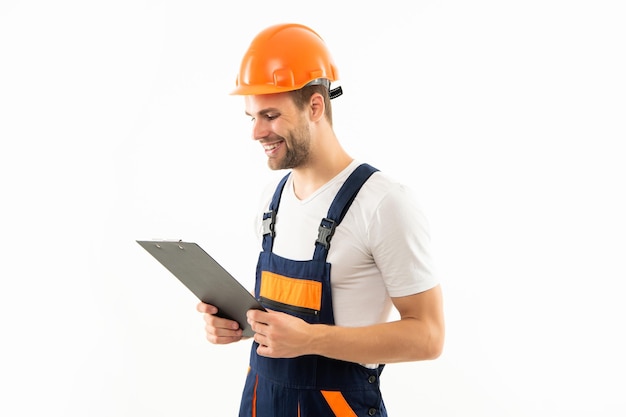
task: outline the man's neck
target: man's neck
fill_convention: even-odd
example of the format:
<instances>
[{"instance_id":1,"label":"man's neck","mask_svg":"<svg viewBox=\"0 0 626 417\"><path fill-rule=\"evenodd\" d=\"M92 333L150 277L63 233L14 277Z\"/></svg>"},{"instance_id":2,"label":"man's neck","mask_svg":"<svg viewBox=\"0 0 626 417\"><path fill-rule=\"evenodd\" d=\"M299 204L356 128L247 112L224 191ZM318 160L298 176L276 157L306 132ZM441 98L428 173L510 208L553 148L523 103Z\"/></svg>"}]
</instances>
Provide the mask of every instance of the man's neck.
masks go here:
<instances>
[{"instance_id":1,"label":"man's neck","mask_svg":"<svg viewBox=\"0 0 626 417\"><path fill-rule=\"evenodd\" d=\"M307 198L349 166L354 159L342 151L338 154L336 154L332 157L328 157L318 160L313 160L308 164L304 166L292 169L294 192L298 199L303 200Z\"/></svg>"}]
</instances>

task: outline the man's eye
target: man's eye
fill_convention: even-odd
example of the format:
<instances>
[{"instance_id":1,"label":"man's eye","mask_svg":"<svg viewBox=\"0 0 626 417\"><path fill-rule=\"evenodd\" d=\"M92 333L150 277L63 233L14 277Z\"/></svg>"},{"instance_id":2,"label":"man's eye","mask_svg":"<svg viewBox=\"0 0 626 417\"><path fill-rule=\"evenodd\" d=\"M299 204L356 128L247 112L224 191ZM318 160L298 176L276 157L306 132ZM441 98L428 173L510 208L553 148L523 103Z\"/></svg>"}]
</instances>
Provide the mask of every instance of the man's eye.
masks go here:
<instances>
[{"instance_id":1,"label":"man's eye","mask_svg":"<svg viewBox=\"0 0 626 417\"><path fill-rule=\"evenodd\" d=\"M268 121L271 121L277 118L278 116L279 115L268 114L265 116Z\"/></svg>"}]
</instances>

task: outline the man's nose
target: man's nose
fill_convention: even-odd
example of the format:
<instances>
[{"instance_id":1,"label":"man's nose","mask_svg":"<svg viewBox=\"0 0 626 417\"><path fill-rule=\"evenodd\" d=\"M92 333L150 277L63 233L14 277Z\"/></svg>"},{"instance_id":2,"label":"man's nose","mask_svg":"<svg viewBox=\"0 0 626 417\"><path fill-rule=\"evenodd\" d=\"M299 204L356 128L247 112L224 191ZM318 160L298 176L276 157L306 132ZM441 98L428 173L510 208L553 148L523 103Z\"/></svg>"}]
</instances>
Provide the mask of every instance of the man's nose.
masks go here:
<instances>
[{"instance_id":1,"label":"man's nose","mask_svg":"<svg viewBox=\"0 0 626 417\"><path fill-rule=\"evenodd\" d=\"M253 121L252 133L252 137L255 141L256 140L262 139L268 136L269 132L269 131L268 127L266 122L265 124L262 120L257 120Z\"/></svg>"}]
</instances>

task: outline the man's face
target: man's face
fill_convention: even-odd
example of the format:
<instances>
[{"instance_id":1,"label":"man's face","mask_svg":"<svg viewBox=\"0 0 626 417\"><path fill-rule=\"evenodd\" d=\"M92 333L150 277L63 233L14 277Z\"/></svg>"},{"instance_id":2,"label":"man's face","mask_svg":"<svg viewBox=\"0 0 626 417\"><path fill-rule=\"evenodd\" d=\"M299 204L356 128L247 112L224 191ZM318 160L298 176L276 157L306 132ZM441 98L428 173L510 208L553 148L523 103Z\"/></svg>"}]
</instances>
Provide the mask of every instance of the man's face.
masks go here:
<instances>
[{"instance_id":1,"label":"man's face","mask_svg":"<svg viewBox=\"0 0 626 417\"><path fill-rule=\"evenodd\" d=\"M253 119L252 137L262 145L268 158L268 166L273 170L298 168L306 165L309 159L311 136L305 112L297 108L288 93L245 96L246 113Z\"/></svg>"}]
</instances>

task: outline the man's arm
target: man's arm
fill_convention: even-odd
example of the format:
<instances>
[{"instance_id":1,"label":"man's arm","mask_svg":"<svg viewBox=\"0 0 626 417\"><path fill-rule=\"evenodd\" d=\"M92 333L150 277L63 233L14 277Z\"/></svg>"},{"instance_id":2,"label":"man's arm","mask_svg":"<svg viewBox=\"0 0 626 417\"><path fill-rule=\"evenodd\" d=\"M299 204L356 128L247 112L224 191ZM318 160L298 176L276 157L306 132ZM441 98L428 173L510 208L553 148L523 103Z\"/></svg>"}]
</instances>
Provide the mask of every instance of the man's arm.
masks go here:
<instances>
[{"instance_id":1,"label":"man's arm","mask_svg":"<svg viewBox=\"0 0 626 417\"><path fill-rule=\"evenodd\" d=\"M354 328L324 325L312 325L290 315L274 312L248 311L248 320L256 333L254 338L260 345L257 351L261 356L276 357L293 357L309 354L315 354L341 360L359 363L389 363L435 359L441 354L444 342L445 332L442 295L440 285L424 292L404 297L391 298L400 315L400 319L392 322Z\"/></svg>"}]
</instances>

